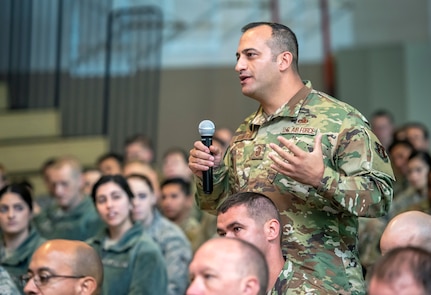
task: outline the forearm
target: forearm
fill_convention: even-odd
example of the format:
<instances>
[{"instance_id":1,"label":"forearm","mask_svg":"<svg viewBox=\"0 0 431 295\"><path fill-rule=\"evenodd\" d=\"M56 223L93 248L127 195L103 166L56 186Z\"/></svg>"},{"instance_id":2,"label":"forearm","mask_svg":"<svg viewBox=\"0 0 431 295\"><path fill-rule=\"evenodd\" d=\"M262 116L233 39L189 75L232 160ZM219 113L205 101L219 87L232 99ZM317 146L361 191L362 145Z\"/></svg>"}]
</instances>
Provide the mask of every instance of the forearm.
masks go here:
<instances>
[{"instance_id":1,"label":"forearm","mask_svg":"<svg viewBox=\"0 0 431 295\"><path fill-rule=\"evenodd\" d=\"M391 176L378 171L374 171L352 176L344 176L330 168L326 168L321 183L316 192L317 194L322 196L337 206L339 210L346 211L353 215L365 217L379 217L387 214L392 199L393 191L391 181Z\"/></svg>"}]
</instances>

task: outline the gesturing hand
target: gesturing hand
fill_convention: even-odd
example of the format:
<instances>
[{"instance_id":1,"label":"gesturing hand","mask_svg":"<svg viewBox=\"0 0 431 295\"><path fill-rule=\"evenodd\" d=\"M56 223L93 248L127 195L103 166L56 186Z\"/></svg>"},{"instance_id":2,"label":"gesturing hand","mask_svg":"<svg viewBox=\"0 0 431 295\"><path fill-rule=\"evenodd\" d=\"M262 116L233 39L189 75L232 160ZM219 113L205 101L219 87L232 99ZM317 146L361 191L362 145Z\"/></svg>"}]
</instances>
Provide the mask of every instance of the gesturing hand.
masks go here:
<instances>
[{"instance_id":1,"label":"gesturing hand","mask_svg":"<svg viewBox=\"0 0 431 295\"><path fill-rule=\"evenodd\" d=\"M269 157L275 162L270 166L278 172L304 184L310 185L316 188L318 187L323 176L324 170L323 154L321 144L322 135L318 134L316 137L313 151L311 152L304 151L293 143L281 136L276 137L282 145L282 146L272 143L270 145L274 152L269 154ZM281 147L284 146L287 150L287 151Z\"/></svg>"}]
</instances>

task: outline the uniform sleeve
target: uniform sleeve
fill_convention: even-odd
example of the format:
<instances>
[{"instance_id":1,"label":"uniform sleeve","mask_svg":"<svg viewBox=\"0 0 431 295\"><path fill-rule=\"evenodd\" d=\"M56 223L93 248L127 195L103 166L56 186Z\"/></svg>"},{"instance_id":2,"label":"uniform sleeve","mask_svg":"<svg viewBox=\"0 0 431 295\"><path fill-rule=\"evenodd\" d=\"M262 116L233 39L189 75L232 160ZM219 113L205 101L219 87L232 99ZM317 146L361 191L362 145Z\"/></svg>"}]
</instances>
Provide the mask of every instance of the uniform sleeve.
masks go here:
<instances>
[{"instance_id":1,"label":"uniform sleeve","mask_svg":"<svg viewBox=\"0 0 431 295\"><path fill-rule=\"evenodd\" d=\"M195 196L197 204L201 210L203 210L211 214L216 214L216 210L218 205L224 198L227 194L226 193L228 190L228 171L226 162L222 162L221 166L213 170L213 193L209 194L204 193L202 179L195 176L196 190L196 196Z\"/></svg>"},{"instance_id":2,"label":"uniform sleeve","mask_svg":"<svg viewBox=\"0 0 431 295\"><path fill-rule=\"evenodd\" d=\"M335 146L335 154L330 160L326 159L324 174L320 185L317 190L317 194L322 196L330 201L341 210L357 216L370 217L378 217L387 214L391 203L393 194L392 183L394 178L390 162L385 150L381 145L375 135L372 133L364 122L355 116L349 116L343 123L342 127Z\"/></svg>"}]
</instances>

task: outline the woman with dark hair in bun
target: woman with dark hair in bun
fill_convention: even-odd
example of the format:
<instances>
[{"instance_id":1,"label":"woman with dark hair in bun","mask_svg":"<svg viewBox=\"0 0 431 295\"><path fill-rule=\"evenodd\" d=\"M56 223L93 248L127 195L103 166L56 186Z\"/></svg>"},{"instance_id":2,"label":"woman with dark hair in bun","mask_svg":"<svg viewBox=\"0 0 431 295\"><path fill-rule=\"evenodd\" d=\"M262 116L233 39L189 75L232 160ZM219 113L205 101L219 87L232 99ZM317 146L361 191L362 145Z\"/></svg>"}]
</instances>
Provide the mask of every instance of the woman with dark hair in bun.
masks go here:
<instances>
[{"instance_id":1,"label":"woman with dark hair in bun","mask_svg":"<svg viewBox=\"0 0 431 295\"><path fill-rule=\"evenodd\" d=\"M20 285L20 276L27 273L28 265L34 250L45 241L31 225L31 221L33 216L33 203L31 190L27 184L23 183L14 183L3 187L0 191L0 226L2 234L0 240L0 264L7 270L17 286Z\"/></svg>"},{"instance_id":2,"label":"woman with dark hair in bun","mask_svg":"<svg viewBox=\"0 0 431 295\"><path fill-rule=\"evenodd\" d=\"M132 219L132 203L133 195L125 178L120 175L104 175L93 185L92 197L97 210L106 227L107 228L86 242L97 250L102 259L104 271L104 278L102 290L102 295L150 295L155 294L166 295L168 282L165 262L160 249L150 236L144 233L143 225L139 222L135 223Z\"/></svg>"}]
</instances>

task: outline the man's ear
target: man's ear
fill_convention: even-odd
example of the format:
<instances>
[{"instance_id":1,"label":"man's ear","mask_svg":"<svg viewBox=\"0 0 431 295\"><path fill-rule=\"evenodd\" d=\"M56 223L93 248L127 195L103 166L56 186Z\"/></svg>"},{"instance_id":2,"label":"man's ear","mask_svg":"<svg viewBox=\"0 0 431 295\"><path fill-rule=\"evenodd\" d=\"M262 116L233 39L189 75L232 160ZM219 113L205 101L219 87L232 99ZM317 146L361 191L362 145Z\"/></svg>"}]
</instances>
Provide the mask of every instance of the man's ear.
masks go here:
<instances>
[{"instance_id":1,"label":"man's ear","mask_svg":"<svg viewBox=\"0 0 431 295\"><path fill-rule=\"evenodd\" d=\"M278 61L280 71L283 71L291 67L293 61L293 57L292 53L288 51L283 51L285 52L280 53L277 59L277 63Z\"/></svg>"},{"instance_id":2,"label":"man's ear","mask_svg":"<svg viewBox=\"0 0 431 295\"><path fill-rule=\"evenodd\" d=\"M97 283L95 278L89 276L83 277L85 278L80 279L77 285L77 294L84 295L90 295L94 293L94 292L97 288Z\"/></svg>"},{"instance_id":3,"label":"man's ear","mask_svg":"<svg viewBox=\"0 0 431 295\"><path fill-rule=\"evenodd\" d=\"M265 231L267 238L268 241L272 241L277 240L277 241L281 238L279 237L280 233L280 223L275 219L271 219L267 221L264 226L265 227Z\"/></svg>"},{"instance_id":4,"label":"man's ear","mask_svg":"<svg viewBox=\"0 0 431 295\"><path fill-rule=\"evenodd\" d=\"M241 282L241 294L247 295L258 294L259 294L260 286L258 278L254 276L246 276Z\"/></svg>"}]
</instances>

